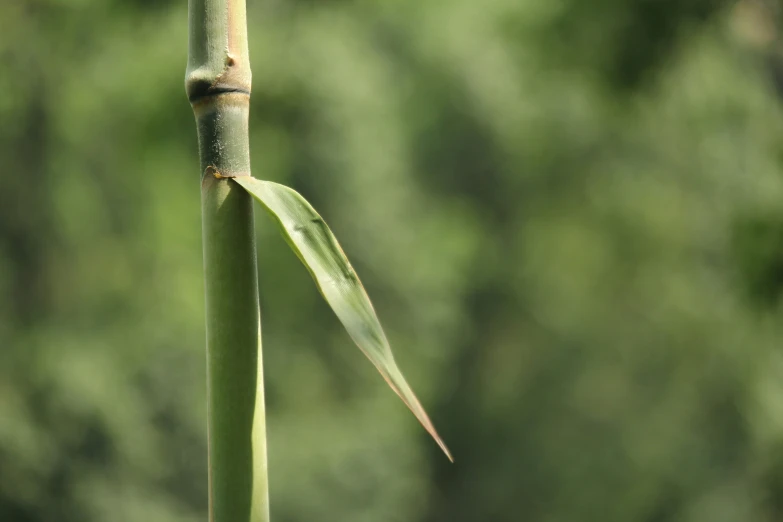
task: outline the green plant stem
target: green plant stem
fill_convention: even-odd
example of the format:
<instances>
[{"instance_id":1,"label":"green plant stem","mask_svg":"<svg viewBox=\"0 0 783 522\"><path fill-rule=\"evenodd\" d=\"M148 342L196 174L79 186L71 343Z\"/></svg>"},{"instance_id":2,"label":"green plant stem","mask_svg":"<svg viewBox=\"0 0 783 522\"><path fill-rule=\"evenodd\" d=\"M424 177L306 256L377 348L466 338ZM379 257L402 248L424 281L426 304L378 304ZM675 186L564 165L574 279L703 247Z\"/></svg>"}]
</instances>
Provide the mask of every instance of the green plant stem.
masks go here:
<instances>
[{"instance_id":1,"label":"green plant stem","mask_svg":"<svg viewBox=\"0 0 783 522\"><path fill-rule=\"evenodd\" d=\"M202 175L201 192L206 306L209 475L209 509L211 522L269 522L265 421L256 256L251 197L240 187L226 178L250 175L248 132L248 118L251 76L248 58L245 0L189 0L189 54L186 88L197 122Z\"/></svg>"}]
</instances>

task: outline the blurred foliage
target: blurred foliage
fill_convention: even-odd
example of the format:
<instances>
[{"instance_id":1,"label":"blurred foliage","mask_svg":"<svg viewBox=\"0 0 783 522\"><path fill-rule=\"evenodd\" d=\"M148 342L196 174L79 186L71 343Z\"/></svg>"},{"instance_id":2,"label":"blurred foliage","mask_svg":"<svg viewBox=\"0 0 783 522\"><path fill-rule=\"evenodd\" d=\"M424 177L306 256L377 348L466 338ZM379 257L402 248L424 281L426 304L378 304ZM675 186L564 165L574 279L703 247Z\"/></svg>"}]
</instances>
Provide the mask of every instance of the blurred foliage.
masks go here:
<instances>
[{"instance_id":1,"label":"blurred foliage","mask_svg":"<svg viewBox=\"0 0 783 522\"><path fill-rule=\"evenodd\" d=\"M769 1L531 0L249 1L253 93L251 143L255 176L289 184L304 194L328 220L369 289L401 365L458 461L452 466L360 356L266 216L257 217L269 422L272 511L276 522L312 521L765 522L783 520L783 142L778 5ZM196 521L206 514L205 380L198 171L195 127L183 86L187 39L184 1L12 0L0 6L0 156L4 169L0 199L0 521Z\"/></svg>"}]
</instances>

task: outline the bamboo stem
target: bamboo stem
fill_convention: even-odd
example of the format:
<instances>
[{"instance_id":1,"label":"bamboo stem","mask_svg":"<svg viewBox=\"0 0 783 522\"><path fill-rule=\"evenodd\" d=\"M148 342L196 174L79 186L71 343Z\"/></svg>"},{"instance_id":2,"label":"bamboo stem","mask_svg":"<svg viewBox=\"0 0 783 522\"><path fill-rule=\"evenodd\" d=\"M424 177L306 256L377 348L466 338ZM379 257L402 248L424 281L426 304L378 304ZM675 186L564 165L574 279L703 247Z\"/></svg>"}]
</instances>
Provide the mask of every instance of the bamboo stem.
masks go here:
<instances>
[{"instance_id":1,"label":"bamboo stem","mask_svg":"<svg viewBox=\"0 0 783 522\"><path fill-rule=\"evenodd\" d=\"M245 0L189 0L189 57L186 81L186 90L196 116L202 173L202 218L206 304L209 474L209 506L211 522L269 522L265 421L256 256L251 197L240 187L226 178L250 175L248 119L251 76L248 58Z\"/></svg>"}]
</instances>

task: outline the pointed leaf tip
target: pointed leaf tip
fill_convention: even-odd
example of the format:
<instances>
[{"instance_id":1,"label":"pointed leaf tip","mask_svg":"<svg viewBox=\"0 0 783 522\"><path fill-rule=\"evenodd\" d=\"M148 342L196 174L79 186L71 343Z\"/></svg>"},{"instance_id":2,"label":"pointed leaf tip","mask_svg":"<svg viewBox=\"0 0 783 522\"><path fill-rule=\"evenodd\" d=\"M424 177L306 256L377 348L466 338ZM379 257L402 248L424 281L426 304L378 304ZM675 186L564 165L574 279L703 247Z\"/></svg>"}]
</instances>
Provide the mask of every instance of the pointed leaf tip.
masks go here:
<instances>
[{"instance_id":1,"label":"pointed leaf tip","mask_svg":"<svg viewBox=\"0 0 783 522\"><path fill-rule=\"evenodd\" d=\"M276 221L285 239L309 271L322 295L345 327L350 336L436 442L452 463L454 459L397 366L387 339L367 294L354 270L333 234L321 217L303 197L291 188L273 182L263 181L247 176L232 178L259 201Z\"/></svg>"}]
</instances>

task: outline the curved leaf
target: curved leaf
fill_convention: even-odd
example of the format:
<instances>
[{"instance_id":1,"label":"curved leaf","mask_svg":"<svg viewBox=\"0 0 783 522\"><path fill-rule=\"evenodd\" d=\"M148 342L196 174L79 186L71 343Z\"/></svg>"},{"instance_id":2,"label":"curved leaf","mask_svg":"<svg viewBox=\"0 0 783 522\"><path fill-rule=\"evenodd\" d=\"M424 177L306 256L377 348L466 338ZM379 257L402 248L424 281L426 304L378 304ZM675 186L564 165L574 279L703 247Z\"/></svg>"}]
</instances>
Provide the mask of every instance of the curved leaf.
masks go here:
<instances>
[{"instance_id":1,"label":"curved leaf","mask_svg":"<svg viewBox=\"0 0 783 522\"><path fill-rule=\"evenodd\" d=\"M367 294L354 270L331 231L321 217L299 193L283 185L246 176L232 178L259 201L276 220L286 240L310 272L320 291L357 345L375 366L390 386L400 397L438 444L452 462L451 454L437 433L432 423L397 366L389 344Z\"/></svg>"}]
</instances>

